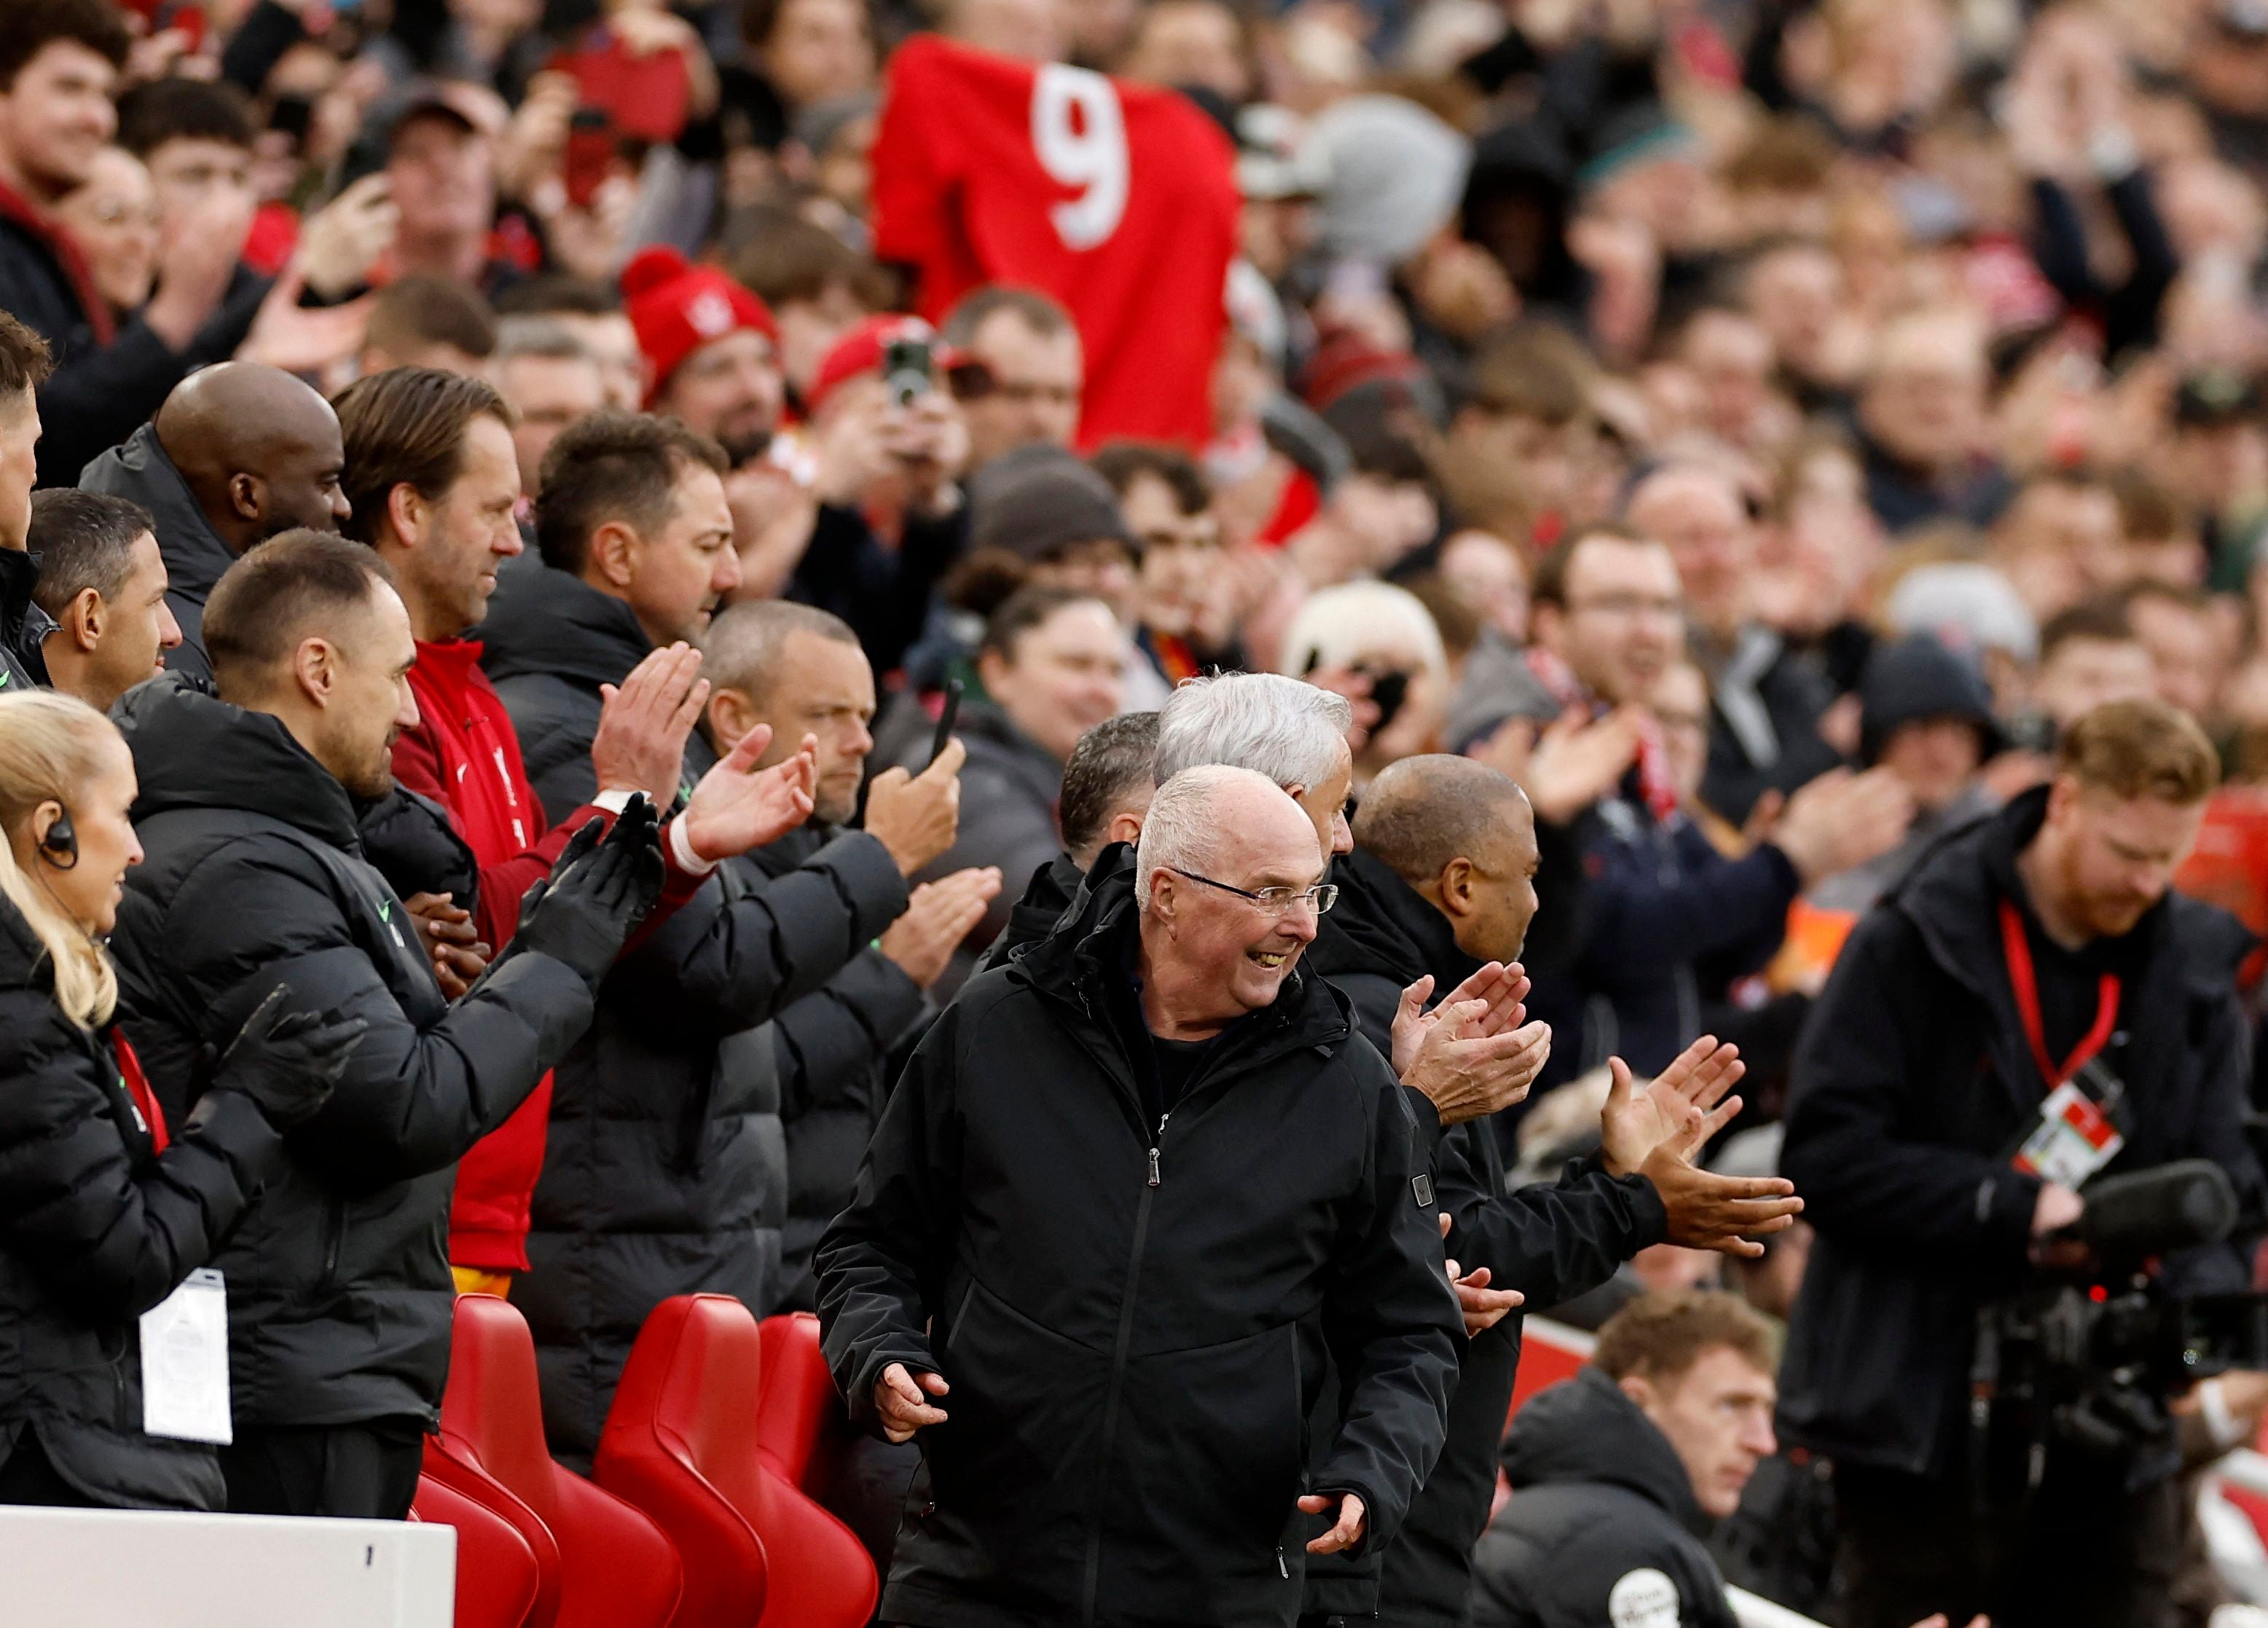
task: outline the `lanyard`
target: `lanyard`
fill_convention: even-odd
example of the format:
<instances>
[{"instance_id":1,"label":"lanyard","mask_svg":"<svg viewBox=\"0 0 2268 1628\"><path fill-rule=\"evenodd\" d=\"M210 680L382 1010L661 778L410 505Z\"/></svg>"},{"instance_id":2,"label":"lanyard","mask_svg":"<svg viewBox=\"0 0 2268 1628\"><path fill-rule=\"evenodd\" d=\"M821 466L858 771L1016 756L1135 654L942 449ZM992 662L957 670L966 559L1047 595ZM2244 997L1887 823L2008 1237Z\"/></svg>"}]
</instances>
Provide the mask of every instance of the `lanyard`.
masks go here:
<instances>
[{"instance_id":1,"label":"lanyard","mask_svg":"<svg viewBox=\"0 0 2268 1628\"><path fill-rule=\"evenodd\" d=\"M2063 1084L2105 1048L2114 1029L2121 995L2121 982L2114 973L2102 973L2099 984L2098 1010L2091 1028L2058 1068L2047 1051L2034 964L2021 913L2013 901L2003 898L1999 904L2004 950L2014 1000L2043 1084L2051 1091Z\"/></svg>"}]
</instances>

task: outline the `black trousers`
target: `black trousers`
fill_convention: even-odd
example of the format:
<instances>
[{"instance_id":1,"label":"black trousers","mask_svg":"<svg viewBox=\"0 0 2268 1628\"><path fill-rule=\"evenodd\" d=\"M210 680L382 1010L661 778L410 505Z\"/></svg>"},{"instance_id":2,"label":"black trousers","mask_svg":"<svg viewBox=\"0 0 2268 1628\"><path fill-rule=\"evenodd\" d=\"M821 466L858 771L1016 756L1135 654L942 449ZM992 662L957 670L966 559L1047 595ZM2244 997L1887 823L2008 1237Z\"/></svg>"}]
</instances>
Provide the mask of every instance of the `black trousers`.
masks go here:
<instances>
[{"instance_id":1,"label":"black trousers","mask_svg":"<svg viewBox=\"0 0 2268 1628\"><path fill-rule=\"evenodd\" d=\"M400 1520L406 1517L416 1490L425 1429L418 1421L386 1419L344 1425L239 1427L232 1444L219 1450L231 1513Z\"/></svg>"},{"instance_id":2,"label":"black trousers","mask_svg":"<svg viewBox=\"0 0 2268 1628\"><path fill-rule=\"evenodd\" d=\"M1977 1613L1988 1613L1994 1628L2171 1628L2177 1620L2170 1597L2181 1546L2181 1493L2175 1479L2131 1492L2113 1467L2051 1451L2040 1488L2029 1498L1999 1485L1980 1510L1965 1474L1936 1480L1846 1464L1835 1477L1845 1628L1905 1628L1939 1611L1962 1628Z\"/></svg>"},{"instance_id":3,"label":"black trousers","mask_svg":"<svg viewBox=\"0 0 2268 1628\"><path fill-rule=\"evenodd\" d=\"M21 1432L17 1444L0 1465L0 1505L67 1507L99 1507L96 1502L70 1485L57 1474L35 1433L28 1426Z\"/></svg>"}]
</instances>

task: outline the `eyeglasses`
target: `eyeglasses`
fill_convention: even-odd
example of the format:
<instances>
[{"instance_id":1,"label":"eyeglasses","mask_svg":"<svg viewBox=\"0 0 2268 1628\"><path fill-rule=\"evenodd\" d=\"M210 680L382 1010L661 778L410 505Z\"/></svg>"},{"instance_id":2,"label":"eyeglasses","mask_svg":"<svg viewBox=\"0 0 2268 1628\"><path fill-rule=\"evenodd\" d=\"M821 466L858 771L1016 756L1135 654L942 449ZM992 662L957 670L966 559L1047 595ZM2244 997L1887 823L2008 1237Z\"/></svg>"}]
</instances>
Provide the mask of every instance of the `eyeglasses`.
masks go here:
<instances>
[{"instance_id":1,"label":"eyeglasses","mask_svg":"<svg viewBox=\"0 0 2268 1628\"><path fill-rule=\"evenodd\" d=\"M1174 874L1252 902L1270 916L1282 916L1296 902L1306 902L1318 917L1329 911L1341 891L1336 885L1320 884L1304 889L1280 885L1251 891L1174 866L1167 866Z\"/></svg>"}]
</instances>

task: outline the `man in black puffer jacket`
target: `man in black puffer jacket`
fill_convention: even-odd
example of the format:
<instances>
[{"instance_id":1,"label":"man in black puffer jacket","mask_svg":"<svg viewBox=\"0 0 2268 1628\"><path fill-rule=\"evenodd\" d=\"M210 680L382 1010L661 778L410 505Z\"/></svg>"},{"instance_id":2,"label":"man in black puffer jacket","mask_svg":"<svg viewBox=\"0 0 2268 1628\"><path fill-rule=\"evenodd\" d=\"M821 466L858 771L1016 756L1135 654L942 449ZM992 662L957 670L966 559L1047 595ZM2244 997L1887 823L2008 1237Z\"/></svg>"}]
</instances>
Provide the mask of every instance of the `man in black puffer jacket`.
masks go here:
<instances>
[{"instance_id":1,"label":"man in black puffer jacket","mask_svg":"<svg viewBox=\"0 0 2268 1628\"><path fill-rule=\"evenodd\" d=\"M1430 976L1434 990L1454 990L1487 961L1517 961L1535 906L1536 836L1525 795L1499 772L1459 756L1427 755L1402 760L1373 781L1353 824L1357 848L1334 867L1342 892L1307 960L1351 1000L1364 1033L1388 1052L1405 988ZM1492 1287L1521 1292L1528 1308L1542 1311L1598 1285L1641 1249L1671 1239L1693 1247L1734 1248L1738 1233L1785 1227L1785 1182L1739 1182L1711 1175L1668 1151L1649 1156L1685 1097L1723 1092L1737 1077L1736 1057L1711 1045L1696 1048L1644 1093L1617 1098L1606 1142L1612 1153L1572 1164L1558 1184L1507 1190L1498 1138L1488 1116L1442 1127L1429 1105L1412 1098L1420 1124L1432 1136L1431 1166L1435 1198L1453 1219L1447 1250L1467 1271L1487 1267ZM1516 1312L1465 1345L1444 1449L1395 1545L1361 1562L1325 1561L1309 1571L1307 1610L1312 1616L1448 1628L1462 1623L1474 1544L1485 1527L1494 1487L1496 1449L1518 1365L1522 1319Z\"/></svg>"},{"instance_id":2,"label":"man in black puffer jacket","mask_svg":"<svg viewBox=\"0 0 2268 1628\"><path fill-rule=\"evenodd\" d=\"M593 987L660 884L650 809L622 819L603 845L578 838L499 962L454 1006L446 1004L403 906L359 849L354 801L390 789L390 739L415 713L403 677L415 653L407 615L372 554L334 535L297 532L272 541L236 565L214 591L206 625L222 699L163 679L140 687L121 704L120 721L140 779L136 815L147 860L130 873L114 940L125 1018L166 1115L179 1123L213 1080L213 1053L279 982L297 1006L364 1018L370 1026L328 1109L289 1138L289 1165L217 1260L229 1281L234 1444L222 1454L233 1510L401 1518L416 1488L422 1437L436 1418L447 1368L453 1291L444 1244L455 1160L521 1101L590 1020Z\"/></svg>"},{"instance_id":3,"label":"man in black puffer jacket","mask_svg":"<svg viewBox=\"0 0 2268 1628\"><path fill-rule=\"evenodd\" d=\"M1730 1294L1683 1291L1642 1296L1602 1328L1592 1366L1531 1399L1514 1418L1502 1460L1514 1495L1481 1540L1475 1559L1471 1628L1737 1627L1723 1580L1703 1540L1713 1522L1731 1514L1758 1462L1772 1452L1773 1331L1763 1317Z\"/></svg>"},{"instance_id":4,"label":"man in black puffer jacket","mask_svg":"<svg viewBox=\"0 0 2268 1628\"><path fill-rule=\"evenodd\" d=\"M1314 825L1295 802L1252 770L1205 766L1159 789L1136 865L1089 885L1080 912L1005 967L974 978L923 1040L886 1109L851 1204L821 1241L817 1259L826 1354L857 1420L923 1449L880 1609L884 1620L957 1628L1034 1624L1290 1624L1307 1553L1389 1543L1440 1447L1460 1326L1403 1092L1330 986L1296 967L1326 900ZM1326 1352L1343 1378L1344 1423L1305 1474L1306 1420L1324 1386ZM1329 1514L1329 1531L1303 1547L1310 1516Z\"/></svg>"},{"instance_id":5,"label":"man in black puffer jacket","mask_svg":"<svg viewBox=\"0 0 2268 1628\"><path fill-rule=\"evenodd\" d=\"M833 978L908 908L906 874L950 841L951 819L918 842L905 835L923 822L887 819L887 793L869 813L870 832L845 832L776 880L726 865L629 954L607 980L593 1028L556 1068L546 1158L532 1202L528 1272L513 1294L536 1337L549 1446L569 1465L587 1466L638 1327L664 1298L697 1291L732 1294L762 1315L779 1294L788 1191L777 1043L765 1023ZM617 684L659 643L699 637L718 597L738 580L717 448L670 420L602 413L570 427L547 454L536 519L543 561L506 572L482 633L484 662L519 733L530 779L553 820L592 799L597 790L590 752L605 684ZM914 802L950 805L956 795L949 772L905 791ZM681 850L680 867L696 873L712 863Z\"/></svg>"}]
</instances>

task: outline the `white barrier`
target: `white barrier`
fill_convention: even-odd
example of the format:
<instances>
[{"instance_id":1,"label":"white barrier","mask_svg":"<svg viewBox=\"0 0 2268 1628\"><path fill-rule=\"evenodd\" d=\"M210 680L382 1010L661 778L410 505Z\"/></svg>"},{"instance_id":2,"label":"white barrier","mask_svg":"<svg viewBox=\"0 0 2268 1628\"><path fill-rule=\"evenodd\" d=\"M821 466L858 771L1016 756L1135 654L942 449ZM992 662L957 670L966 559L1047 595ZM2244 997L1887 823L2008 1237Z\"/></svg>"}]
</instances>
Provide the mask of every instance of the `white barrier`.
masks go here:
<instances>
[{"instance_id":1,"label":"white barrier","mask_svg":"<svg viewBox=\"0 0 2268 1628\"><path fill-rule=\"evenodd\" d=\"M1740 1588L1728 1586L1727 1591L1728 1601L1742 1628L1823 1628L1812 1619Z\"/></svg>"},{"instance_id":2,"label":"white barrier","mask_svg":"<svg viewBox=\"0 0 2268 1628\"><path fill-rule=\"evenodd\" d=\"M0 1506L0 1620L17 1628L453 1628L455 1529L433 1524Z\"/></svg>"}]
</instances>

